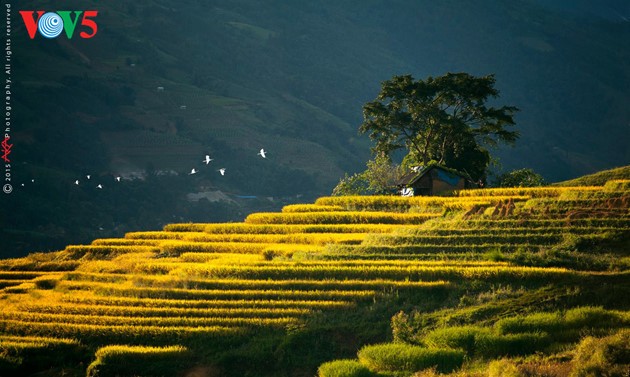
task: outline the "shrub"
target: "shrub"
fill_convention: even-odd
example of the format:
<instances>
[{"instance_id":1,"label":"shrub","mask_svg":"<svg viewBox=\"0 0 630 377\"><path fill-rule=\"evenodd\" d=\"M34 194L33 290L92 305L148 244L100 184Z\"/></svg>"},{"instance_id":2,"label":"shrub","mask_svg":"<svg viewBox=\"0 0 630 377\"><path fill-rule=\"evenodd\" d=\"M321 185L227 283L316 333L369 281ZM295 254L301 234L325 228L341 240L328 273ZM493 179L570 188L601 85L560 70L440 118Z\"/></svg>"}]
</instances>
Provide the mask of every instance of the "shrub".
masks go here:
<instances>
[{"instance_id":1,"label":"shrub","mask_svg":"<svg viewBox=\"0 0 630 377\"><path fill-rule=\"evenodd\" d=\"M452 327L439 328L427 334L424 339L424 343L432 347L440 347L457 348L462 349L470 356L474 355L476 351L476 339L483 335L490 336L492 332L491 329L477 326L456 326Z\"/></svg>"},{"instance_id":2,"label":"shrub","mask_svg":"<svg viewBox=\"0 0 630 377\"><path fill-rule=\"evenodd\" d=\"M542 331L553 334L555 338L561 337L565 340L572 340L581 330L588 329L615 328L628 324L629 320L621 313L604 309L599 307L579 307L566 311L563 315L561 312L541 313L536 313L525 316L520 316L503 319L495 323L495 328L498 332L503 334L512 333L531 333Z\"/></svg>"},{"instance_id":3,"label":"shrub","mask_svg":"<svg viewBox=\"0 0 630 377\"><path fill-rule=\"evenodd\" d=\"M497 334L486 334L484 333L475 338L475 347L477 355L489 359L502 356L518 356L532 354L543 349L549 345L550 339L546 333L532 333L510 334L505 335Z\"/></svg>"},{"instance_id":4,"label":"shrub","mask_svg":"<svg viewBox=\"0 0 630 377\"><path fill-rule=\"evenodd\" d=\"M587 337L581 341L576 350L573 362L574 366L570 376L573 377L594 377L598 376L619 377L623 377L627 376L630 369L630 330L624 329L616 334L603 338Z\"/></svg>"},{"instance_id":5,"label":"shrub","mask_svg":"<svg viewBox=\"0 0 630 377\"><path fill-rule=\"evenodd\" d=\"M325 212L342 211L346 211L343 207L336 205L328 205L306 204L294 204L290 205L287 205L282 208L282 213L306 212Z\"/></svg>"},{"instance_id":6,"label":"shrub","mask_svg":"<svg viewBox=\"0 0 630 377\"><path fill-rule=\"evenodd\" d=\"M394 372L401 371L412 372L433 367L437 367L436 371L443 372L450 372L462 366L464 358L464 352L460 350L456 350L444 348L428 348L400 343L387 343L365 346L358 353L359 361L373 371L380 372Z\"/></svg>"},{"instance_id":7,"label":"shrub","mask_svg":"<svg viewBox=\"0 0 630 377\"><path fill-rule=\"evenodd\" d=\"M188 351L185 347L179 346L157 347L130 346L124 345L113 345L100 348L96 353L96 360L89 365L87 372L88 377L121 375L164 376L174 376L189 362L190 356Z\"/></svg>"},{"instance_id":8,"label":"shrub","mask_svg":"<svg viewBox=\"0 0 630 377\"><path fill-rule=\"evenodd\" d=\"M545 184L543 177L529 168L524 168L526 169L514 170L504 174L498 177L498 187L536 187L541 186Z\"/></svg>"},{"instance_id":9,"label":"shrub","mask_svg":"<svg viewBox=\"0 0 630 377\"><path fill-rule=\"evenodd\" d=\"M559 312L554 312L552 313L536 313L525 316L519 316L502 319L495 323L494 327L500 334L533 332L538 331L542 331L555 333L562 329L562 317Z\"/></svg>"},{"instance_id":10,"label":"shrub","mask_svg":"<svg viewBox=\"0 0 630 377\"><path fill-rule=\"evenodd\" d=\"M488 369L488 377L522 377L523 375L514 364L510 361L505 359L497 360L490 363Z\"/></svg>"},{"instance_id":11,"label":"shrub","mask_svg":"<svg viewBox=\"0 0 630 377\"><path fill-rule=\"evenodd\" d=\"M321 365L318 370L318 377L370 377L374 375L369 369L358 361L354 360L334 360L336 361L327 362Z\"/></svg>"}]
</instances>

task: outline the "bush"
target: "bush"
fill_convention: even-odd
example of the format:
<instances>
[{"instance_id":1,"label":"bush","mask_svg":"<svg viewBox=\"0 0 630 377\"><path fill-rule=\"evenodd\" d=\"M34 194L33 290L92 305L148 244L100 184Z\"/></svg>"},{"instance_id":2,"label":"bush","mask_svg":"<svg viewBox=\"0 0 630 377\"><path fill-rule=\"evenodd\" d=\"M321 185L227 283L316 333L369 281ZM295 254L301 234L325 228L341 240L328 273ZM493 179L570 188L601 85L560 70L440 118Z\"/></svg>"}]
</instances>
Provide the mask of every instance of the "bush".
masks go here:
<instances>
[{"instance_id":1,"label":"bush","mask_svg":"<svg viewBox=\"0 0 630 377\"><path fill-rule=\"evenodd\" d=\"M462 366L464 358L464 352L460 350L456 350L443 348L427 348L399 343L388 343L365 346L358 353L359 361L373 371L380 372L412 372L437 366L436 370L440 372L450 372Z\"/></svg>"},{"instance_id":2,"label":"bush","mask_svg":"<svg viewBox=\"0 0 630 377\"><path fill-rule=\"evenodd\" d=\"M318 370L318 377L368 377L375 376L369 369L358 361L354 360L336 360L334 361L328 362L321 365Z\"/></svg>"},{"instance_id":3,"label":"bush","mask_svg":"<svg viewBox=\"0 0 630 377\"><path fill-rule=\"evenodd\" d=\"M523 375L513 363L505 359L503 359L494 361L489 364L488 373L488 377L522 377Z\"/></svg>"},{"instance_id":4,"label":"bush","mask_svg":"<svg viewBox=\"0 0 630 377\"><path fill-rule=\"evenodd\" d=\"M187 349L181 346L155 347L132 346L122 345L113 345L100 348L96 353L96 360L89 365L87 369L87 377L106 376L113 376L117 375L126 376L136 375L147 376L176 376L186 365L190 359L190 355Z\"/></svg>"},{"instance_id":5,"label":"bush","mask_svg":"<svg viewBox=\"0 0 630 377\"><path fill-rule=\"evenodd\" d=\"M482 334L475 339L475 350L478 356L488 359L504 356L519 356L532 354L545 348L550 344L550 337L545 333L524 333L520 334L509 334L505 335L495 334Z\"/></svg>"},{"instance_id":6,"label":"bush","mask_svg":"<svg viewBox=\"0 0 630 377\"><path fill-rule=\"evenodd\" d=\"M504 174L498 177L498 187L536 187L541 186L545 184L543 177L539 174L535 173L532 169L526 168L525 169L515 170Z\"/></svg>"},{"instance_id":7,"label":"bush","mask_svg":"<svg viewBox=\"0 0 630 377\"><path fill-rule=\"evenodd\" d=\"M570 376L573 377L594 377L598 376L617 377L626 377L630 368L630 330L624 329L616 334L608 337L602 338L587 337L581 341L576 350L573 362L574 366Z\"/></svg>"},{"instance_id":8,"label":"bush","mask_svg":"<svg viewBox=\"0 0 630 377\"><path fill-rule=\"evenodd\" d=\"M434 330L427 334L424 339L424 343L432 347L441 347L456 348L463 349L470 357L476 353L476 339L481 336L490 336L492 333L491 329L475 326L458 326L454 327L447 327Z\"/></svg>"},{"instance_id":9,"label":"bush","mask_svg":"<svg viewBox=\"0 0 630 377\"><path fill-rule=\"evenodd\" d=\"M549 344L549 338L547 334L541 333L500 334L496 333L490 328L474 326L460 326L456 327L449 327L436 329L427 334L424 339L425 344L434 347L441 347L456 348L464 350L469 357L477 356L490 359L501 356L510 356L531 354L542 349Z\"/></svg>"},{"instance_id":10,"label":"bush","mask_svg":"<svg viewBox=\"0 0 630 377\"><path fill-rule=\"evenodd\" d=\"M533 333L541 331L553 334L556 339L559 337L565 340L572 340L571 337L575 336L581 331L587 329L617 328L628 324L629 320L624 315L619 312L607 310L599 307L578 307L567 311L563 314L559 312L544 313L544 312L527 315L508 318L503 319L495 323L495 328L498 332L503 334L512 333Z\"/></svg>"}]
</instances>

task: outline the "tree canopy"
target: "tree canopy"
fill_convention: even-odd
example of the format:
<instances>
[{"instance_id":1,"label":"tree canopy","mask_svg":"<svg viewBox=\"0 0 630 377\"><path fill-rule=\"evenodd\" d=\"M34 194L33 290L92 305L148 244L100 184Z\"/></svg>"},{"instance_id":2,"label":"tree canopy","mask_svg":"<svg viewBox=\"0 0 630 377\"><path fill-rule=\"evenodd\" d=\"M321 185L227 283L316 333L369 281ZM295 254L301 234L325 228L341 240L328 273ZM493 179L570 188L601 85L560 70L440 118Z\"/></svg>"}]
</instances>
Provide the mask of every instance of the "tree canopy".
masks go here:
<instances>
[{"instance_id":1,"label":"tree canopy","mask_svg":"<svg viewBox=\"0 0 630 377\"><path fill-rule=\"evenodd\" d=\"M438 77L429 77L425 80L416 80L410 75L395 76L391 79L383 82L376 100L366 103L363 107L363 116L364 120L359 129L359 133L368 133L370 138L377 143L372 151L377 155L383 154L387 156L400 149L404 149L408 152L402 165L427 165L431 160L466 173L476 180L485 178L490 159L488 148L494 147L501 143L513 144L519 136L518 132L507 129L515 124L513 116L518 109L512 106L493 107L486 105L489 99L498 97L499 91L494 88L495 80L493 75L478 77L465 73L448 73Z\"/></svg>"}]
</instances>

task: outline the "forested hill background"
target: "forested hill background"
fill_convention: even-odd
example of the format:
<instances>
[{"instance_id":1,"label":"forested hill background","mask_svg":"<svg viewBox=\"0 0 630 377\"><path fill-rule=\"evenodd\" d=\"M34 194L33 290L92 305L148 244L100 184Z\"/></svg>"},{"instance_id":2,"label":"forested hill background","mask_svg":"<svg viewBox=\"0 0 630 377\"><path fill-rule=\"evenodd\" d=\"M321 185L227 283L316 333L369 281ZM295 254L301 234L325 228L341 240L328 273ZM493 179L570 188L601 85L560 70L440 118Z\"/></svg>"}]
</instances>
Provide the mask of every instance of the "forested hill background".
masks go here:
<instances>
[{"instance_id":1,"label":"forested hill background","mask_svg":"<svg viewBox=\"0 0 630 377\"><path fill-rule=\"evenodd\" d=\"M412 74L416 79L463 71L476 75L496 74L497 88L502 92L497 104L518 106L517 127L522 136L515 147L498 151L503 170L531 167L551 182L629 163L630 123L630 4L625 0L593 1L491 0L467 1L390 0L253 1L112 0L108 1L12 1L13 98L12 165L14 192L1 198L2 257L53 249L98 237L119 236L128 230L155 229L169 222L241 220L248 212L279 208L284 204L329 194L343 173L362 170L369 155L370 142L357 134L362 104L375 98L381 82L397 74ZM29 39L18 10L82 10L97 9L98 32L94 38ZM216 160L206 167L200 162L207 153ZM269 151L265 161L256 155L260 147ZM226 177L218 175L217 168L227 167ZM115 185L113 176L127 177ZM200 174L187 175L194 166Z\"/></svg>"}]
</instances>

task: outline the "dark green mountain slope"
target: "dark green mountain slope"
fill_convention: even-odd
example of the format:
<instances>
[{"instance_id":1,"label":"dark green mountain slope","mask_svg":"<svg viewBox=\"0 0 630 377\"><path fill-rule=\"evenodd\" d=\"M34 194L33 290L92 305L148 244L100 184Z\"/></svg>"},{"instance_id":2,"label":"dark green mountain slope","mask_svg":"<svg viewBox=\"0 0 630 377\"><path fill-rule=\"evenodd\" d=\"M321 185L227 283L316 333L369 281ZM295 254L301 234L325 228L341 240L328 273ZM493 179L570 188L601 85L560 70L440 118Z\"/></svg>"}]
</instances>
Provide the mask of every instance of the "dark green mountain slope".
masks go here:
<instances>
[{"instance_id":1,"label":"dark green mountain slope","mask_svg":"<svg viewBox=\"0 0 630 377\"><path fill-rule=\"evenodd\" d=\"M13 1L13 72L14 83L13 173L17 182L37 182L2 200L3 212L0 227L17 239L7 250L49 249L103 235L94 231L117 235L136 227L155 228L172 221L221 221L242 219L245 213L270 207L276 208L299 195L311 198L327 194L343 173L360 170L369 155L369 142L355 133L361 120L361 105L376 95L380 82L395 74L410 73L419 78L456 70L479 74L496 73L501 102L522 108L516 119L522 136L516 147L499 152L504 169L531 166L552 182L601 169L627 164L630 87L629 51L630 23L620 19L589 17L589 12L571 12L557 4L550 8L533 1L501 2L494 0L468 2L394 1L240 2L144 0L131 3L116 0L104 2ZM56 10L61 9L98 9L98 33L93 39L29 39L17 10L30 9ZM89 173L109 183L113 176L148 176L152 184L136 180L105 194L86 186L74 187L71 183ZM189 202L186 194L209 191L226 193L234 202ZM217 160L195 177L186 175L193 167L199 168L206 152ZM255 156L260 147L270 152L266 161ZM229 169L225 178L217 175L218 164ZM258 196L253 200L238 199L237 195Z\"/></svg>"}]
</instances>

